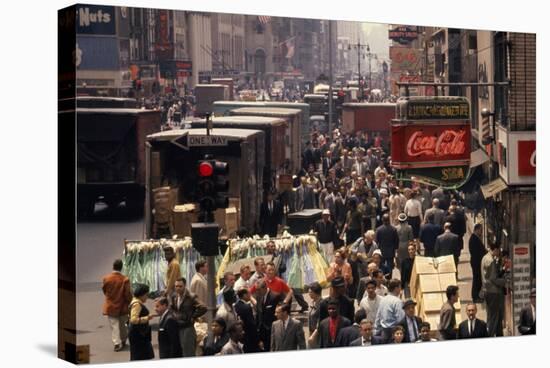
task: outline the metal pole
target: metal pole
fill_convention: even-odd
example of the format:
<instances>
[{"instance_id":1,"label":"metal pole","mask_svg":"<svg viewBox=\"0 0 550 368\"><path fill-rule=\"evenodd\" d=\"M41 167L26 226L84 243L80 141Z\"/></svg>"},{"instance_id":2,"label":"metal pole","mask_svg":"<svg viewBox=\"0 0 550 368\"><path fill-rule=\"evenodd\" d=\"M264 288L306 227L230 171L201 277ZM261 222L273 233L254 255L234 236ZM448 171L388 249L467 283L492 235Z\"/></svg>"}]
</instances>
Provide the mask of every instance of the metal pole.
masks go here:
<instances>
[{"instance_id":1,"label":"metal pole","mask_svg":"<svg viewBox=\"0 0 550 368\"><path fill-rule=\"evenodd\" d=\"M332 89L333 81L332 58L332 22L333 21L329 20L329 93L328 100L329 106L328 129L328 133L331 134L332 121L333 113L333 94Z\"/></svg>"},{"instance_id":2,"label":"metal pole","mask_svg":"<svg viewBox=\"0 0 550 368\"><path fill-rule=\"evenodd\" d=\"M216 311L216 297L215 292L216 284L215 280L216 276L215 261L215 256L207 256L206 258L208 267L207 280L208 295L207 296L207 312L206 317L209 324L214 320Z\"/></svg>"},{"instance_id":3,"label":"metal pole","mask_svg":"<svg viewBox=\"0 0 550 368\"><path fill-rule=\"evenodd\" d=\"M361 49L360 39L358 39L357 47L358 53L358 80L360 92L360 101L364 100L363 99L364 94L363 90L363 86L361 83L360 63L360 47Z\"/></svg>"}]
</instances>

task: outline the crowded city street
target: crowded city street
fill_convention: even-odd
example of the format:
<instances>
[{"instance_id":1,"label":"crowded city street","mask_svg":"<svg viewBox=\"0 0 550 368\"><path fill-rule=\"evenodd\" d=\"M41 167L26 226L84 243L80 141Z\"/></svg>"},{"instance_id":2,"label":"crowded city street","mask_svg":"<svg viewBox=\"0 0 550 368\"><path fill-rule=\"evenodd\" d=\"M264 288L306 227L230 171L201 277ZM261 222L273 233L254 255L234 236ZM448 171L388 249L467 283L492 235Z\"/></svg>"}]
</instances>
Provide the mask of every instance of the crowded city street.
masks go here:
<instances>
[{"instance_id":1,"label":"crowded city street","mask_svg":"<svg viewBox=\"0 0 550 368\"><path fill-rule=\"evenodd\" d=\"M76 96L60 94L60 119L76 120L77 238L75 287L64 291L76 295L76 329L66 328L60 338L69 340L83 363L91 363L431 342L536 334L535 203L536 142L535 83L535 39L531 34L383 24L91 5L76 5ZM117 50L111 61L97 56L99 50ZM103 20L103 25L88 21L93 16Z\"/></svg>"}]
</instances>

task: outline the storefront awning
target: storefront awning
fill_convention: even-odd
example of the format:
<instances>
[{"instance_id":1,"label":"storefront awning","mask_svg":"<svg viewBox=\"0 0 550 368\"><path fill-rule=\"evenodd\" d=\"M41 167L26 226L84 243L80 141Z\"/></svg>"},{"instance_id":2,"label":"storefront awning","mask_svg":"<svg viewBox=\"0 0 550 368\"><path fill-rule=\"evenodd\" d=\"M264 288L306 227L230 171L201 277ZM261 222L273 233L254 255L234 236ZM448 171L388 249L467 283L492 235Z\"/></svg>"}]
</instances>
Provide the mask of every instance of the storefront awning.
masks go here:
<instances>
[{"instance_id":1,"label":"storefront awning","mask_svg":"<svg viewBox=\"0 0 550 368\"><path fill-rule=\"evenodd\" d=\"M507 185L504 181L503 179L499 178L495 180L494 180L487 184L481 186L481 190L485 199L489 198L507 189Z\"/></svg>"},{"instance_id":2,"label":"storefront awning","mask_svg":"<svg viewBox=\"0 0 550 368\"><path fill-rule=\"evenodd\" d=\"M489 161L489 157L485 152L485 151L481 149L477 149L477 150L471 153L470 166L472 168L476 167L483 164L488 161Z\"/></svg>"}]
</instances>

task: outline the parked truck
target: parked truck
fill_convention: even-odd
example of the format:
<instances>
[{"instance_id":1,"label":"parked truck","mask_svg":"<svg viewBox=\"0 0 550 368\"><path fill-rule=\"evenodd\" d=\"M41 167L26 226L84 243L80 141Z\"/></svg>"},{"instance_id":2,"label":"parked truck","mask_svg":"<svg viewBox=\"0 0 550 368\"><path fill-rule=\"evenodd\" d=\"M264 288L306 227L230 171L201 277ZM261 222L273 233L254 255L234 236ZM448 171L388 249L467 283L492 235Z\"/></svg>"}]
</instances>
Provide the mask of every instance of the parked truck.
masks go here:
<instances>
[{"instance_id":1,"label":"parked truck","mask_svg":"<svg viewBox=\"0 0 550 368\"><path fill-rule=\"evenodd\" d=\"M195 86L195 94L196 106L194 116L199 117L203 117L212 112L213 105L214 101L225 100L230 100L229 88L227 85L221 84L199 84Z\"/></svg>"},{"instance_id":2,"label":"parked truck","mask_svg":"<svg viewBox=\"0 0 550 368\"><path fill-rule=\"evenodd\" d=\"M251 129L238 129L214 128L208 136L205 128L190 128L164 131L148 136L146 153L147 169L146 181L147 185L145 207L145 238L156 237L154 232L155 216L153 195L160 188L170 188L173 192L173 205L174 235L184 236L189 234L189 224L194 217L185 215L187 212L180 211L180 207L187 206L192 208L198 199L196 191L199 179L197 163L207 154L213 155L214 159L228 163L229 190L228 191L230 207L237 209L239 227L243 226L253 233L258 230L259 210L263 192L263 176L265 161L264 144L265 140L263 131Z\"/></svg>"},{"instance_id":3,"label":"parked truck","mask_svg":"<svg viewBox=\"0 0 550 368\"><path fill-rule=\"evenodd\" d=\"M382 139L383 143L386 147L390 140L391 128L391 120L396 118L396 103L344 103L342 116L343 122L343 132L348 133L354 133L361 130L365 131L372 137L379 135Z\"/></svg>"},{"instance_id":4,"label":"parked truck","mask_svg":"<svg viewBox=\"0 0 550 368\"><path fill-rule=\"evenodd\" d=\"M119 108L76 108L77 137L77 207L80 215L88 216L93 214L95 204L99 199L111 206L116 206L124 200L131 211L139 211L143 209L145 184L145 140L147 135L160 131L161 127L161 120L160 111L154 110ZM62 114L75 114L74 110L59 112Z\"/></svg>"}]
</instances>

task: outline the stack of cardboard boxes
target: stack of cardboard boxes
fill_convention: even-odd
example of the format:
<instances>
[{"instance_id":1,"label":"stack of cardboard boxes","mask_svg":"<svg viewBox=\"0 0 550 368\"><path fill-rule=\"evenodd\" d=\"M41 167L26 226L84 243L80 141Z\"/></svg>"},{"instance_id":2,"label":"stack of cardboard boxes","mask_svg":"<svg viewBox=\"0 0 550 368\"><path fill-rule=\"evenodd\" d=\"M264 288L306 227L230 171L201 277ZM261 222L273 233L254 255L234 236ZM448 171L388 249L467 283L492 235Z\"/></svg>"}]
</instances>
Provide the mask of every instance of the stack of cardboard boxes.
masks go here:
<instances>
[{"instance_id":1,"label":"stack of cardboard boxes","mask_svg":"<svg viewBox=\"0 0 550 368\"><path fill-rule=\"evenodd\" d=\"M191 223L198 221L199 209L198 204L188 203L189 204L177 205L173 207L174 234L180 237L191 236ZM219 225L222 230L222 235L230 236L238 230L240 225L240 198L229 198L229 207L225 209L217 209L214 213L214 220Z\"/></svg>"},{"instance_id":2,"label":"stack of cardboard boxes","mask_svg":"<svg viewBox=\"0 0 550 368\"><path fill-rule=\"evenodd\" d=\"M453 256L446 256L434 258L417 256L414 263L410 283L411 296L417 301L417 308L418 316L424 320L430 323L432 332L436 330L439 323L439 317L441 308L447 300L446 293L446 288L450 285L457 285L456 274L456 268ZM460 300L454 306L456 310L456 318L457 326L461 321Z\"/></svg>"}]
</instances>

